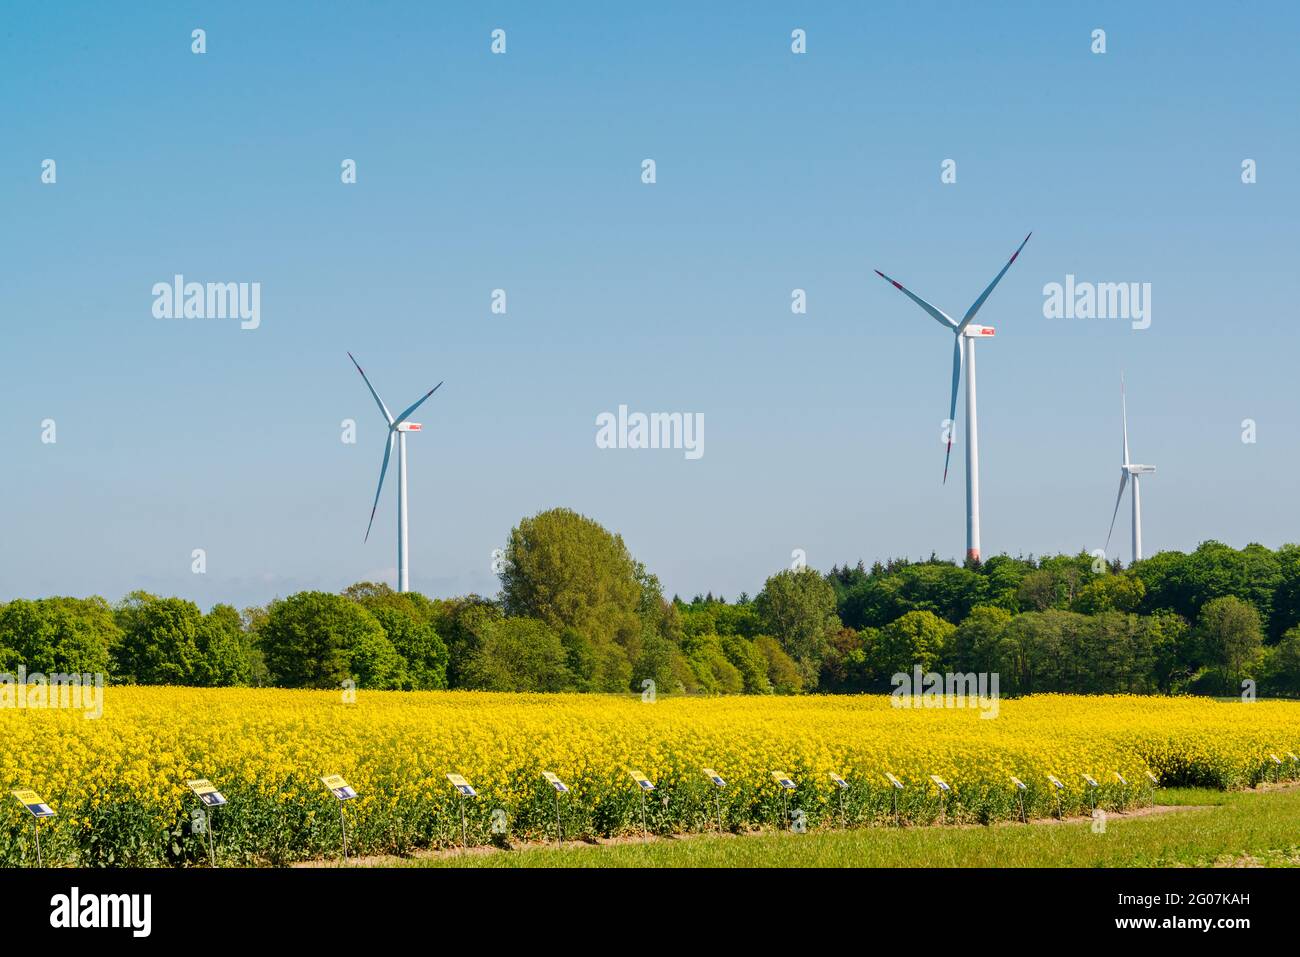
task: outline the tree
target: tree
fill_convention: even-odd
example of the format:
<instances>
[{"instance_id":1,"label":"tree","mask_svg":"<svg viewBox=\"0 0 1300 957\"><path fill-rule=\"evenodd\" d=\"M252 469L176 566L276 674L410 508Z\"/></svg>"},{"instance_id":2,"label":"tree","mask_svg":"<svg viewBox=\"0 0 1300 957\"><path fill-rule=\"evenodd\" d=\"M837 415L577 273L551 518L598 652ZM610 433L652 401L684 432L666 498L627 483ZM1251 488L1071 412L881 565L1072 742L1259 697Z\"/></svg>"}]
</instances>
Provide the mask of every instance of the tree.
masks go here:
<instances>
[{"instance_id":1,"label":"tree","mask_svg":"<svg viewBox=\"0 0 1300 957\"><path fill-rule=\"evenodd\" d=\"M863 634L850 628L842 628L830 636L822 663L818 688L831 693L844 693L865 691L870 681L864 648ZM866 629L867 634L875 629Z\"/></svg>"},{"instance_id":2,"label":"tree","mask_svg":"<svg viewBox=\"0 0 1300 957\"><path fill-rule=\"evenodd\" d=\"M807 567L797 570L785 570L767 579L754 604L765 632L776 638L785 652L796 662L804 687L815 688L829 636L840 629L841 624L835 612L835 594L830 584L816 571Z\"/></svg>"},{"instance_id":3,"label":"tree","mask_svg":"<svg viewBox=\"0 0 1300 957\"><path fill-rule=\"evenodd\" d=\"M697 688L692 688L689 683L684 682L688 691L699 690L712 694L739 694L745 690L745 679L741 672L727 657L722 646L722 638L713 634L708 639L697 644L687 659Z\"/></svg>"},{"instance_id":4,"label":"tree","mask_svg":"<svg viewBox=\"0 0 1300 957\"><path fill-rule=\"evenodd\" d=\"M797 694L804 690L803 678L797 662L786 653L779 642L770 635L758 635L753 641L755 649L766 661L768 683L774 693L784 695Z\"/></svg>"},{"instance_id":5,"label":"tree","mask_svg":"<svg viewBox=\"0 0 1300 957\"><path fill-rule=\"evenodd\" d=\"M1295 626L1300 625L1300 545L1288 544L1283 546L1277 551L1278 581L1273 598L1269 632L1272 637L1279 638Z\"/></svg>"},{"instance_id":6,"label":"tree","mask_svg":"<svg viewBox=\"0 0 1300 957\"><path fill-rule=\"evenodd\" d=\"M874 672L882 676L902 673L911 674L917 665L926 673L939 669L946 660L949 642L957 629L930 611L911 611L880 629L876 652L877 657L872 663Z\"/></svg>"},{"instance_id":7,"label":"tree","mask_svg":"<svg viewBox=\"0 0 1300 957\"><path fill-rule=\"evenodd\" d=\"M198 623L195 635L195 643L199 653L194 672L194 681L197 685L212 687L248 684L253 672L250 645L245 638L242 619L238 611L230 605L217 604Z\"/></svg>"},{"instance_id":8,"label":"tree","mask_svg":"<svg viewBox=\"0 0 1300 957\"><path fill-rule=\"evenodd\" d=\"M1267 667L1263 669L1266 686L1271 692L1294 696L1300 693L1300 626L1294 626L1284 633L1280 642L1275 646L1266 650L1267 658Z\"/></svg>"},{"instance_id":9,"label":"tree","mask_svg":"<svg viewBox=\"0 0 1300 957\"><path fill-rule=\"evenodd\" d=\"M395 604L380 604L370 610L397 654L401 656L405 666L403 686L406 690L424 690L443 689L447 687L448 650L431 621L421 619Z\"/></svg>"},{"instance_id":10,"label":"tree","mask_svg":"<svg viewBox=\"0 0 1300 957\"><path fill-rule=\"evenodd\" d=\"M610 533L596 522L569 509L556 508L523 520L510 534L500 579L506 615L538 618L558 633L573 627L597 644L634 640L640 633L638 614L644 594L637 567L620 536Z\"/></svg>"},{"instance_id":11,"label":"tree","mask_svg":"<svg viewBox=\"0 0 1300 957\"><path fill-rule=\"evenodd\" d=\"M345 588L344 596L358 603L372 614L382 627L387 638L404 663L401 687L407 690L426 690L447 688L448 647L439 635L435 623L439 611L436 605L422 595L412 592L398 593L384 583L361 582Z\"/></svg>"},{"instance_id":12,"label":"tree","mask_svg":"<svg viewBox=\"0 0 1300 957\"><path fill-rule=\"evenodd\" d=\"M952 663L954 670L965 673L970 672L991 674L1002 672L1006 666L1004 644L1006 630L1013 616L1003 608L991 606L978 606L956 628L952 638Z\"/></svg>"},{"instance_id":13,"label":"tree","mask_svg":"<svg viewBox=\"0 0 1300 957\"><path fill-rule=\"evenodd\" d=\"M757 647L755 642L736 634L724 634L719 637L722 650L727 659L737 670L741 677L743 692L749 694L770 694L774 691L768 676L769 660Z\"/></svg>"},{"instance_id":14,"label":"tree","mask_svg":"<svg viewBox=\"0 0 1300 957\"><path fill-rule=\"evenodd\" d=\"M82 599L61 597L53 597L33 601L18 599L0 607L0 668L11 671L23 666L29 673L104 674L109 671L112 650L121 639L121 633L106 602L98 597Z\"/></svg>"},{"instance_id":15,"label":"tree","mask_svg":"<svg viewBox=\"0 0 1300 957\"><path fill-rule=\"evenodd\" d=\"M433 622L448 651L447 686L453 688L466 687L464 667L480 647L488 629L505 618L501 608L496 602L472 594L464 597L433 602Z\"/></svg>"},{"instance_id":16,"label":"tree","mask_svg":"<svg viewBox=\"0 0 1300 957\"><path fill-rule=\"evenodd\" d=\"M565 653L565 663L574 683L575 690L585 692L597 690L594 686L598 663L596 648L588 638L576 629L568 628L559 636ZM619 690L627 686L625 682Z\"/></svg>"},{"instance_id":17,"label":"tree","mask_svg":"<svg viewBox=\"0 0 1300 957\"><path fill-rule=\"evenodd\" d=\"M341 596L325 592L305 591L272 603L260 631L260 642L272 680L279 686L307 688L340 688L345 681L355 681L359 687L390 687L402 677L392 671L400 660L379 623L365 608Z\"/></svg>"},{"instance_id":18,"label":"tree","mask_svg":"<svg viewBox=\"0 0 1300 957\"><path fill-rule=\"evenodd\" d=\"M1173 612L1161 612L1141 617L1139 626L1146 634L1152 655L1152 677L1156 690L1166 694L1181 692L1199 668L1199 650L1194 639L1192 630L1185 619Z\"/></svg>"},{"instance_id":19,"label":"tree","mask_svg":"<svg viewBox=\"0 0 1300 957\"><path fill-rule=\"evenodd\" d=\"M124 634L115 649L116 672L119 678L147 685L173 684L178 685L196 684L202 655L197 640L203 615L195 603L180 598L162 598L138 591L130 594L118 607L118 620Z\"/></svg>"},{"instance_id":20,"label":"tree","mask_svg":"<svg viewBox=\"0 0 1300 957\"><path fill-rule=\"evenodd\" d=\"M1280 557L1262 545L1250 544L1240 551L1215 541L1203 542L1193 553L1162 552L1133 566L1132 573L1143 580L1147 593L1143 611L1171 610L1190 620L1196 620L1205 604L1218 597L1234 596L1253 605L1263 621L1270 621L1275 592L1285 581Z\"/></svg>"},{"instance_id":21,"label":"tree","mask_svg":"<svg viewBox=\"0 0 1300 957\"><path fill-rule=\"evenodd\" d=\"M565 649L559 636L541 620L530 618L508 617L490 625L486 630L481 644L472 654L465 667L466 687L478 690L512 692L554 692L572 689L573 680L567 666Z\"/></svg>"},{"instance_id":22,"label":"tree","mask_svg":"<svg viewBox=\"0 0 1300 957\"><path fill-rule=\"evenodd\" d=\"M1252 605L1235 596L1224 596L1207 602L1201 610L1197 630L1205 663L1222 670L1226 692L1234 690L1257 662L1262 642L1260 615Z\"/></svg>"},{"instance_id":23,"label":"tree","mask_svg":"<svg viewBox=\"0 0 1300 957\"><path fill-rule=\"evenodd\" d=\"M651 681L657 693L670 693L682 690L681 673L676 667L675 654L679 653L676 647L652 628L647 625L639 645L639 655L633 663L631 681L631 690L640 691L647 689L645 682Z\"/></svg>"},{"instance_id":24,"label":"tree","mask_svg":"<svg viewBox=\"0 0 1300 957\"><path fill-rule=\"evenodd\" d=\"M1110 611L1135 612L1141 607L1145 592L1145 587L1141 579L1126 573L1115 574L1108 573L1096 575L1079 589L1072 604L1072 611L1092 615Z\"/></svg>"}]
</instances>

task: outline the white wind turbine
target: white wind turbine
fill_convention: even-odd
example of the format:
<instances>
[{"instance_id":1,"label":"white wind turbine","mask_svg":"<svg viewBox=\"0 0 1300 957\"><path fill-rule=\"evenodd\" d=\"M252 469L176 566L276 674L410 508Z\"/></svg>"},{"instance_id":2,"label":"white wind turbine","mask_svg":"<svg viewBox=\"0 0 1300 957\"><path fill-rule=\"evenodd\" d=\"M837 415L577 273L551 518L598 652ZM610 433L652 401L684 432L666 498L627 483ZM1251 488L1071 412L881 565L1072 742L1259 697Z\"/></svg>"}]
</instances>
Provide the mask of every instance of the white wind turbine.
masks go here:
<instances>
[{"instance_id":1,"label":"white wind turbine","mask_svg":"<svg viewBox=\"0 0 1300 957\"><path fill-rule=\"evenodd\" d=\"M1001 279L1015 261L1033 233L1029 233L1007 263L958 322L939 309L914 294L899 283L878 270L877 274L903 293L954 334L950 406L947 448L945 456L944 484L947 476L955 422L957 398L963 364L968 366L966 396L967 433L966 462L967 535L967 559L979 560L980 554L978 437L976 399L975 339L994 337L994 327L973 325L971 321Z\"/></svg>"},{"instance_id":2,"label":"white wind turbine","mask_svg":"<svg viewBox=\"0 0 1300 957\"><path fill-rule=\"evenodd\" d=\"M1111 525L1106 544L1108 549L1120 505L1128 479L1132 477L1132 550L1134 563L1142 559L1141 514L1139 478L1141 474L1156 472L1156 466L1130 463L1130 457L1127 430L1125 383L1122 375L1121 380L1121 390L1123 433L1123 455L1121 467L1121 479Z\"/></svg>"},{"instance_id":3,"label":"white wind turbine","mask_svg":"<svg viewBox=\"0 0 1300 957\"><path fill-rule=\"evenodd\" d=\"M408 422L409 416L444 383L440 382L398 416L394 418L353 356L349 351L349 357L357 368L380 409L388 426L388 435L376 494L365 538L366 541L372 526L391 453L395 441L398 448L398 557L397 570L398 592L409 592L406 444L406 433L422 431L419 423Z\"/></svg>"}]
</instances>

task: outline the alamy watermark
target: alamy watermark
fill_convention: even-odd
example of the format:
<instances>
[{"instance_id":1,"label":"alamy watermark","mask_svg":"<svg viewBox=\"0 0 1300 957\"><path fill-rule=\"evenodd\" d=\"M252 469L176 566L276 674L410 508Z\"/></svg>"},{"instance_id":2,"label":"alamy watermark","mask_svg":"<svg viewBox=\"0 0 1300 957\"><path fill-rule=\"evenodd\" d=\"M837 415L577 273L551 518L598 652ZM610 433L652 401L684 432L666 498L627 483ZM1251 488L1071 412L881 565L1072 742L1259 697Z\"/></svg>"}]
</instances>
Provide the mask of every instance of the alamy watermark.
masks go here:
<instances>
[{"instance_id":1,"label":"alamy watermark","mask_svg":"<svg viewBox=\"0 0 1300 957\"><path fill-rule=\"evenodd\" d=\"M48 675L38 672L28 673L24 666L20 666L17 673L0 673L0 709L15 708L33 710L60 708L83 710L85 719L101 718L103 711L104 674L54 673Z\"/></svg>"},{"instance_id":2,"label":"alamy watermark","mask_svg":"<svg viewBox=\"0 0 1300 957\"><path fill-rule=\"evenodd\" d=\"M971 708L981 710L980 719L996 718L999 711L999 673L967 673L963 674L924 672L920 665L915 665L912 674L898 672L892 676L891 683L895 689L891 695L891 705L896 708Z\"/></svg>"},{"instance_id":3,"label":"alamy watermark","mask_svg":"<svg viewBox=\"0 0 1300 957\"><path fill-rule=\"evenodd\" d=\"M603 449L684 449L686 460L700 459L704 453L704 414L699 412L646 413L638 412L629 413L627 405L619 405L617 414L603 411L596 416L596 447Z\"/></svg>"},{"instance_id":4,"label":"alamy watermark","mask_svg":"<svg viewBox=\"0 0 1300 957\"><path fill-rule=\"evenodd\" d=\"M1064 283L1050 282L1043 286L1044 299L1043 314L1045 318L1115 319L1131 321L1132 329L1147 329L1151 323L1151 282L1076 282L1074 274L1067 274Z\"/></svg>"},{"instance_id":5,"label":"alamy watermark","mask_svg":"<svg viewBox=\"0 0 1300 957\"><path fill-rule=\"evenodd\" d=\"M154 284L151 291L154 298L152 313L156 319L239 319L241 328L247 330L258 329L260 322L261 282L186 282L182 274L175 274L171 283L159 282Z\"/></svg>"}]
</instances>

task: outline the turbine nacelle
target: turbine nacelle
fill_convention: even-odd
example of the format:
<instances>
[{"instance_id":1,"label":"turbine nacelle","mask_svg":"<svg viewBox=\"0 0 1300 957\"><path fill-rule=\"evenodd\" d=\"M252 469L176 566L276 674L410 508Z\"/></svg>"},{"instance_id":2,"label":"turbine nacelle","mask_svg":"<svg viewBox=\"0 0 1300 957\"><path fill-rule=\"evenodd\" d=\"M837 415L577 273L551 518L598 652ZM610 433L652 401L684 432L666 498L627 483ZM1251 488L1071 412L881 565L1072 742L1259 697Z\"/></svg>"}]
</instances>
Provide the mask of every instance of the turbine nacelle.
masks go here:
<instances>
[{"instance_id":1,"label":"turbine nacelle","mask_svg":"<svg viewBox=\"0 0 1300 957\"><path fill-rule=\"evenodd\" d=\"M982 338L991 338L995 336L995 327L977 325L972 323L967 325L961 334L967 338L977 339Z\"/></svg>"},{"instance_id":2,"label":"turbine nacelle","mask_svg":"<svg viewBox=\"0 0 1300 957\"><path fill-rule=\"evenodd\" d=\"M418 432L422 430L422 426L420 423L404 422L398 422L390 428L399 432Z\"/></svg>"},{"instance_id":3,"label":"turbine nacelle","mask_svg":"<svg viewBox=\"0 0 1300 957\"><path fill-rule=\"evenodd\" d=\"M1137 475L1156 472L1156 467L1150 465L1128 464L1120 467L1129 475Z\"/></svg>"}]
</instances>

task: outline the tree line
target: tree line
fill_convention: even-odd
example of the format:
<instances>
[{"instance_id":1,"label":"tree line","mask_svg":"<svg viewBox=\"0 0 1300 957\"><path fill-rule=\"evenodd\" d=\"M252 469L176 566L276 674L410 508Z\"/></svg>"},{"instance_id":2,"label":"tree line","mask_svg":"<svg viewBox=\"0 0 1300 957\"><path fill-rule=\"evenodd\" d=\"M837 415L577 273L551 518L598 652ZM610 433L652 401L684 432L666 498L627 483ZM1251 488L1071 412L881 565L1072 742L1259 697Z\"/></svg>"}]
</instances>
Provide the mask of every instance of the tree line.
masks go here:
<instances>
[{"instance_id":1,"label":"tree line","mask_svg":"<svg viewBox=\"0 0 1300 957\"><path fill-rule=\"evenodd\" d=\"M0 673L104 673L112 682L206 686L257 685L310 688L443 689L616 692L643 691L650 681L658 693L753 694L889 692L893 675L914 670L999 673L1002 694L1046 692L1239 694L1247 681L1261 694L1300 694L1300 546L1234 548L1208 541L1191 553L1163 552L1126 568L1086 556L998 557L962 565L936 559L836 566L824 574L803 566L773 574L756 596L666 598L659 580L631 556L621 537L568 509L552 509L521 521L507 541L498 595L436 599L361 582L338 594L308 590L241 611L222 603L204 613L191 600L134 592L112 606L103 597L17 599L0 606Z\"/></svg>"}]
</instances>

